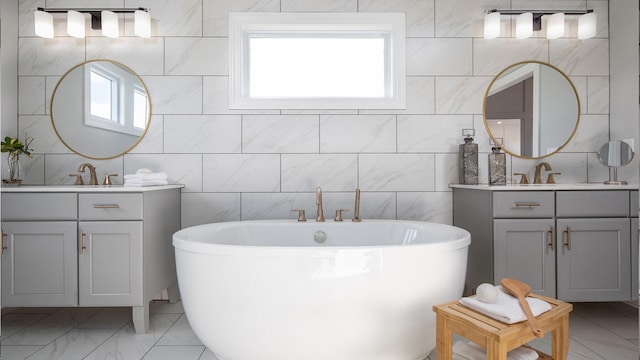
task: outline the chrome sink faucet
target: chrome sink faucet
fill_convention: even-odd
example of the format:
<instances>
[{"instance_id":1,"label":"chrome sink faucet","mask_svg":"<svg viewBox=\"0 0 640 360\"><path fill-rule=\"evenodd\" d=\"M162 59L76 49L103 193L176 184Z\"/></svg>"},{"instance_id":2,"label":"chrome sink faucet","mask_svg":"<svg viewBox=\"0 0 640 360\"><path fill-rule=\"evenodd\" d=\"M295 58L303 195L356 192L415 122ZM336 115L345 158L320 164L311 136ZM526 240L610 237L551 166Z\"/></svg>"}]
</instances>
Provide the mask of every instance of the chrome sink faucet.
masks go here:
<instances>
[{"instance_id":1,"label":"chrome sink faucet","mask_svg":"<svg viewBox=\"0 0 640 360\"><path fill-rule=\"evenodd\" d=\"M98 185L98 183L95 168L92 164L88 163L84 163L82 164L81 164L77 171L85 173L84 172L87 167L89 168L90 176L89 186L90 185Z\"/></svg>"},{"instance_id":2,"label":"chrome sink faucet","mask_svg":"<svg viewBox=\"0 0 640 360\"><path fill-rule=\"evenodd\" d=\"M541 162L536 165L535 170L534 180L534 184L542 184L541 175L541 168L544 166L546 172L552 170L551 166L546 162Z\"/></svg>"},{"instance_id":3,"label":"chrome sink faucet","mask_svg":"<svg viewBox=\"0 0 640 360\"><path fill-rule=\"evenodd\" d=\"M316 221L319 222L324 222L325 220L323 213L322 196L322 191L320 187L317 187L316 192L317 215Z\"/></svg>"}]
</instances>

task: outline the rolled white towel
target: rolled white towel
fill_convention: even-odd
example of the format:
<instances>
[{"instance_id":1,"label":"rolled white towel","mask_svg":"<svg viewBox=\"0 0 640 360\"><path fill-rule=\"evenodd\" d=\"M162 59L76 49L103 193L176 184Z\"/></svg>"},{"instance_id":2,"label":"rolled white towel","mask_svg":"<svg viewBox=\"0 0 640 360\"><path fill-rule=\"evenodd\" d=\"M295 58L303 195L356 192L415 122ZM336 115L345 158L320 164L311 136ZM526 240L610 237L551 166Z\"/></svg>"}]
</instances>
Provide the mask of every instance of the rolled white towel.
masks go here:
<instances>
[{"instance_id":1,"label":"rolled white towel","mask_svg":"<svg viewBox=\"0 0 640 360\"><path fill-rule=\"evenodd\" d=\"M141 168L136 171L136 174L148 174L152 173L152 170L151 170L147 168Z\"/></svg>"},{"instance_id":2,"label":"rolled white towel","mask_svg":"<svg viewBox=\"0 0 640 360\"><path fill-rule=\"evenodd\" d=\"M526 320L526 317L520 306L517 298L506 293L501 286L495 286L498 290L498 301L495 303L485 303L473 297L464 297L459 300L460 303L470 308L495 319L508 324L512 324ZM528 297L526 299L534 316L537 316L551 309L551 305L545 301L536 298Z\"/></svg>"},{"instance_id":3,"label":"rolled white towel","mask_svg":"<svg viewBox=\"0 0 640 360\"><path fill-rule=\"evenodd\" d=\"M158 173L138 174L128 174L124 176L125 181L128 180L167 180L168 178L167 174L164 172L156 172Z\"/></svg>"},{"instance_id":4,"label":"rolled white towel","mask_svg":"<svg viewBox=\"0 0 640 360\"><path fill-rule=\"evenodd\" d=\"M453 359L464 360L486 360L486 351L478 345L474 343L469 343L462 341L457 341L453 346L452 350L453 354ZM507 357L508 360L534 360L538 359L538 355L535 350L522 346L508 352Z\"/></svg>"},{"instance_id":5,"label":"rolled white towel","mask_svg":"<svg viewBox=\"0 0 640 360\"><path fill-rule=\"evenodd\" d=\"M168 185L168 181L166 180L125 180L124 185L126 187L134 187L153 186L157 186Z\"/></svg>"}]
</instances>

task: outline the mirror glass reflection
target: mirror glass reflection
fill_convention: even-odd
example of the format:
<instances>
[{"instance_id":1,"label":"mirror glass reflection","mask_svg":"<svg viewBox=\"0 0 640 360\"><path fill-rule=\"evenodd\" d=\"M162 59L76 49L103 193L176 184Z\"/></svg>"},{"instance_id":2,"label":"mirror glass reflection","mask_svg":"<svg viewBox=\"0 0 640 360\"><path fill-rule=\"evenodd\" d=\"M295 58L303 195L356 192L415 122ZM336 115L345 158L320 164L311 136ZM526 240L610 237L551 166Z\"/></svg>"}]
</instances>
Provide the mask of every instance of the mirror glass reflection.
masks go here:
<instances>
[{"instance_id":1,"label":"mirror glass reflection","mask_svg":"<svg viewBox=\"0 0 640 360\"><path fill-rule=\"evenodd\" d=\"M524 158L539 158L551 155L565 146L574 134L579 122L579 99L575 88L567 76L558 69L548 64L535 61L528 61L511 65L495 77L486 92L484 102L484 116L486 129L493 140L502 138L505 152Z\"/></svg>"},{"instance_id":2,"label":"mirror glass reflection","mask_svg":"<svg viewBox=\"0 0 640 360\"><path fill-rule=\"evenodd\" d=\"M59 81L52 95L51 108L51 117L54 129L62 142L72 151L82 156L94 159L106 159L119 156L131 150L144 137L150 118L150 100L146 87L140 78L130 69L122 64L107 60L95 60L80 64L69 70Z\"/></svg>"},{"instance_id":3,"label":"mirror glass reflection","mask_svg":"<svg viewBox=\"0 0 640 360\"><path fill-rule=\"evenodd\" d=\"M612 167L617 167L624 166L628 164L632 161L634 154L633 150L629 144L623 141L615 140L617 141L610 141L602 146L599 150L598 155L598 159L605 165Z\"/></svg>"}]
</instances>

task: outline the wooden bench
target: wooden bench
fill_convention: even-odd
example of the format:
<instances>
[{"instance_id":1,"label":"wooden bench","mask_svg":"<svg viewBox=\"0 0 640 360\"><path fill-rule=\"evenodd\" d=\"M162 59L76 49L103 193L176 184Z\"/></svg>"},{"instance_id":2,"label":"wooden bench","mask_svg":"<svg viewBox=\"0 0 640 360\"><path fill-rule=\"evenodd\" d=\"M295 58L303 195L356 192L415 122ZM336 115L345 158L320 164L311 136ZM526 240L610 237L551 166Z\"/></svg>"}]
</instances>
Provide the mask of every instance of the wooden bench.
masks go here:
<instances>
[{"instance_id":1,"label":"wooden bench","mask_svg":"<svg viewBox=\"0 0 640 360\"><path fill-rule=\"evenodd\" d=\"M536 338L526 321L513 324L507 324L486 316L455 301L453 302L434 306L433 310L436 314L436 348L438 360L452 360L452 334L455 333L477 344L486 349L488 360L507 360L507 352L519 347ZM569 346L569 314L572 310L572 305L559 300L538 295L530 294L529 296L541 299L551 304L552 309L536 317L537 321L544 333L552 332L552 352L551 356L538 351L539 359L545 359L566 360Z\"/></svg>"}]
</instances>

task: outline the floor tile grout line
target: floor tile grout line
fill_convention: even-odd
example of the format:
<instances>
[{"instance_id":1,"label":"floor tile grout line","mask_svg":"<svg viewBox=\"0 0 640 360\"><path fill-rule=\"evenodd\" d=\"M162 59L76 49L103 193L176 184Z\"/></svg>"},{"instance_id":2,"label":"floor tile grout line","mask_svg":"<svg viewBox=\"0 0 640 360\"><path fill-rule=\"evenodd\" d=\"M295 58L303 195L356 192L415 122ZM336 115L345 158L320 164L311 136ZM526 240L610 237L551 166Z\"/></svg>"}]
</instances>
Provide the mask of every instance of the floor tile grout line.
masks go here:
<instances>
[{"instance_id":1,"label":"floor tile grout line","mask_svg":"<svg viewBox=\"0 0 640 360\"><path fill-rule=\"evenodd\" d=\"M30 355L26 358L23 360L29 360L27 359L31 358L39 352L41 351L48 346L54 343L59 339L66 335L68 333L75 329L77 329L77 326L84 322L85 321L99 312L101 311L99 310L92 315L88 317L85 320L75 324L71 325L68 329L48 343ZM50 316L57 313L62 311L68 308L62 308L58 311L56 311L50 314ZM47 318L47 317L44 318L40 320L41 321Z\"/></svg>"},{"instance_id":2,"label":"floor tile grout line","mask_svg":"<svg viewBox=\"0 0 640 360\"><path fill-rule=\"evenodd\" d=\"M89 353L85 355L82 359L86 359L92 354L95 352L110 339L117 335L120 331L121 331L130 323L132 323L132 319L120 327L112 334L99 344L94 347ZM94 328L91 329L97 329L98 327Z\"/></svg>"},{"instance_id":3,"label":"floor tile grout line","mask_svg":"<svg viewBox=\"0 0 640 360\"><path fill-rule=\"evenodd\" d=\"M154 347L159 346L158 343L171 329L179 320L183 315L184 317L184 313L181 313L171 325L167 327L167 328L163 333L154 343L143 355L140 359L141 360L145 358L146 356Z\"/></svg>"}]
</instances>

